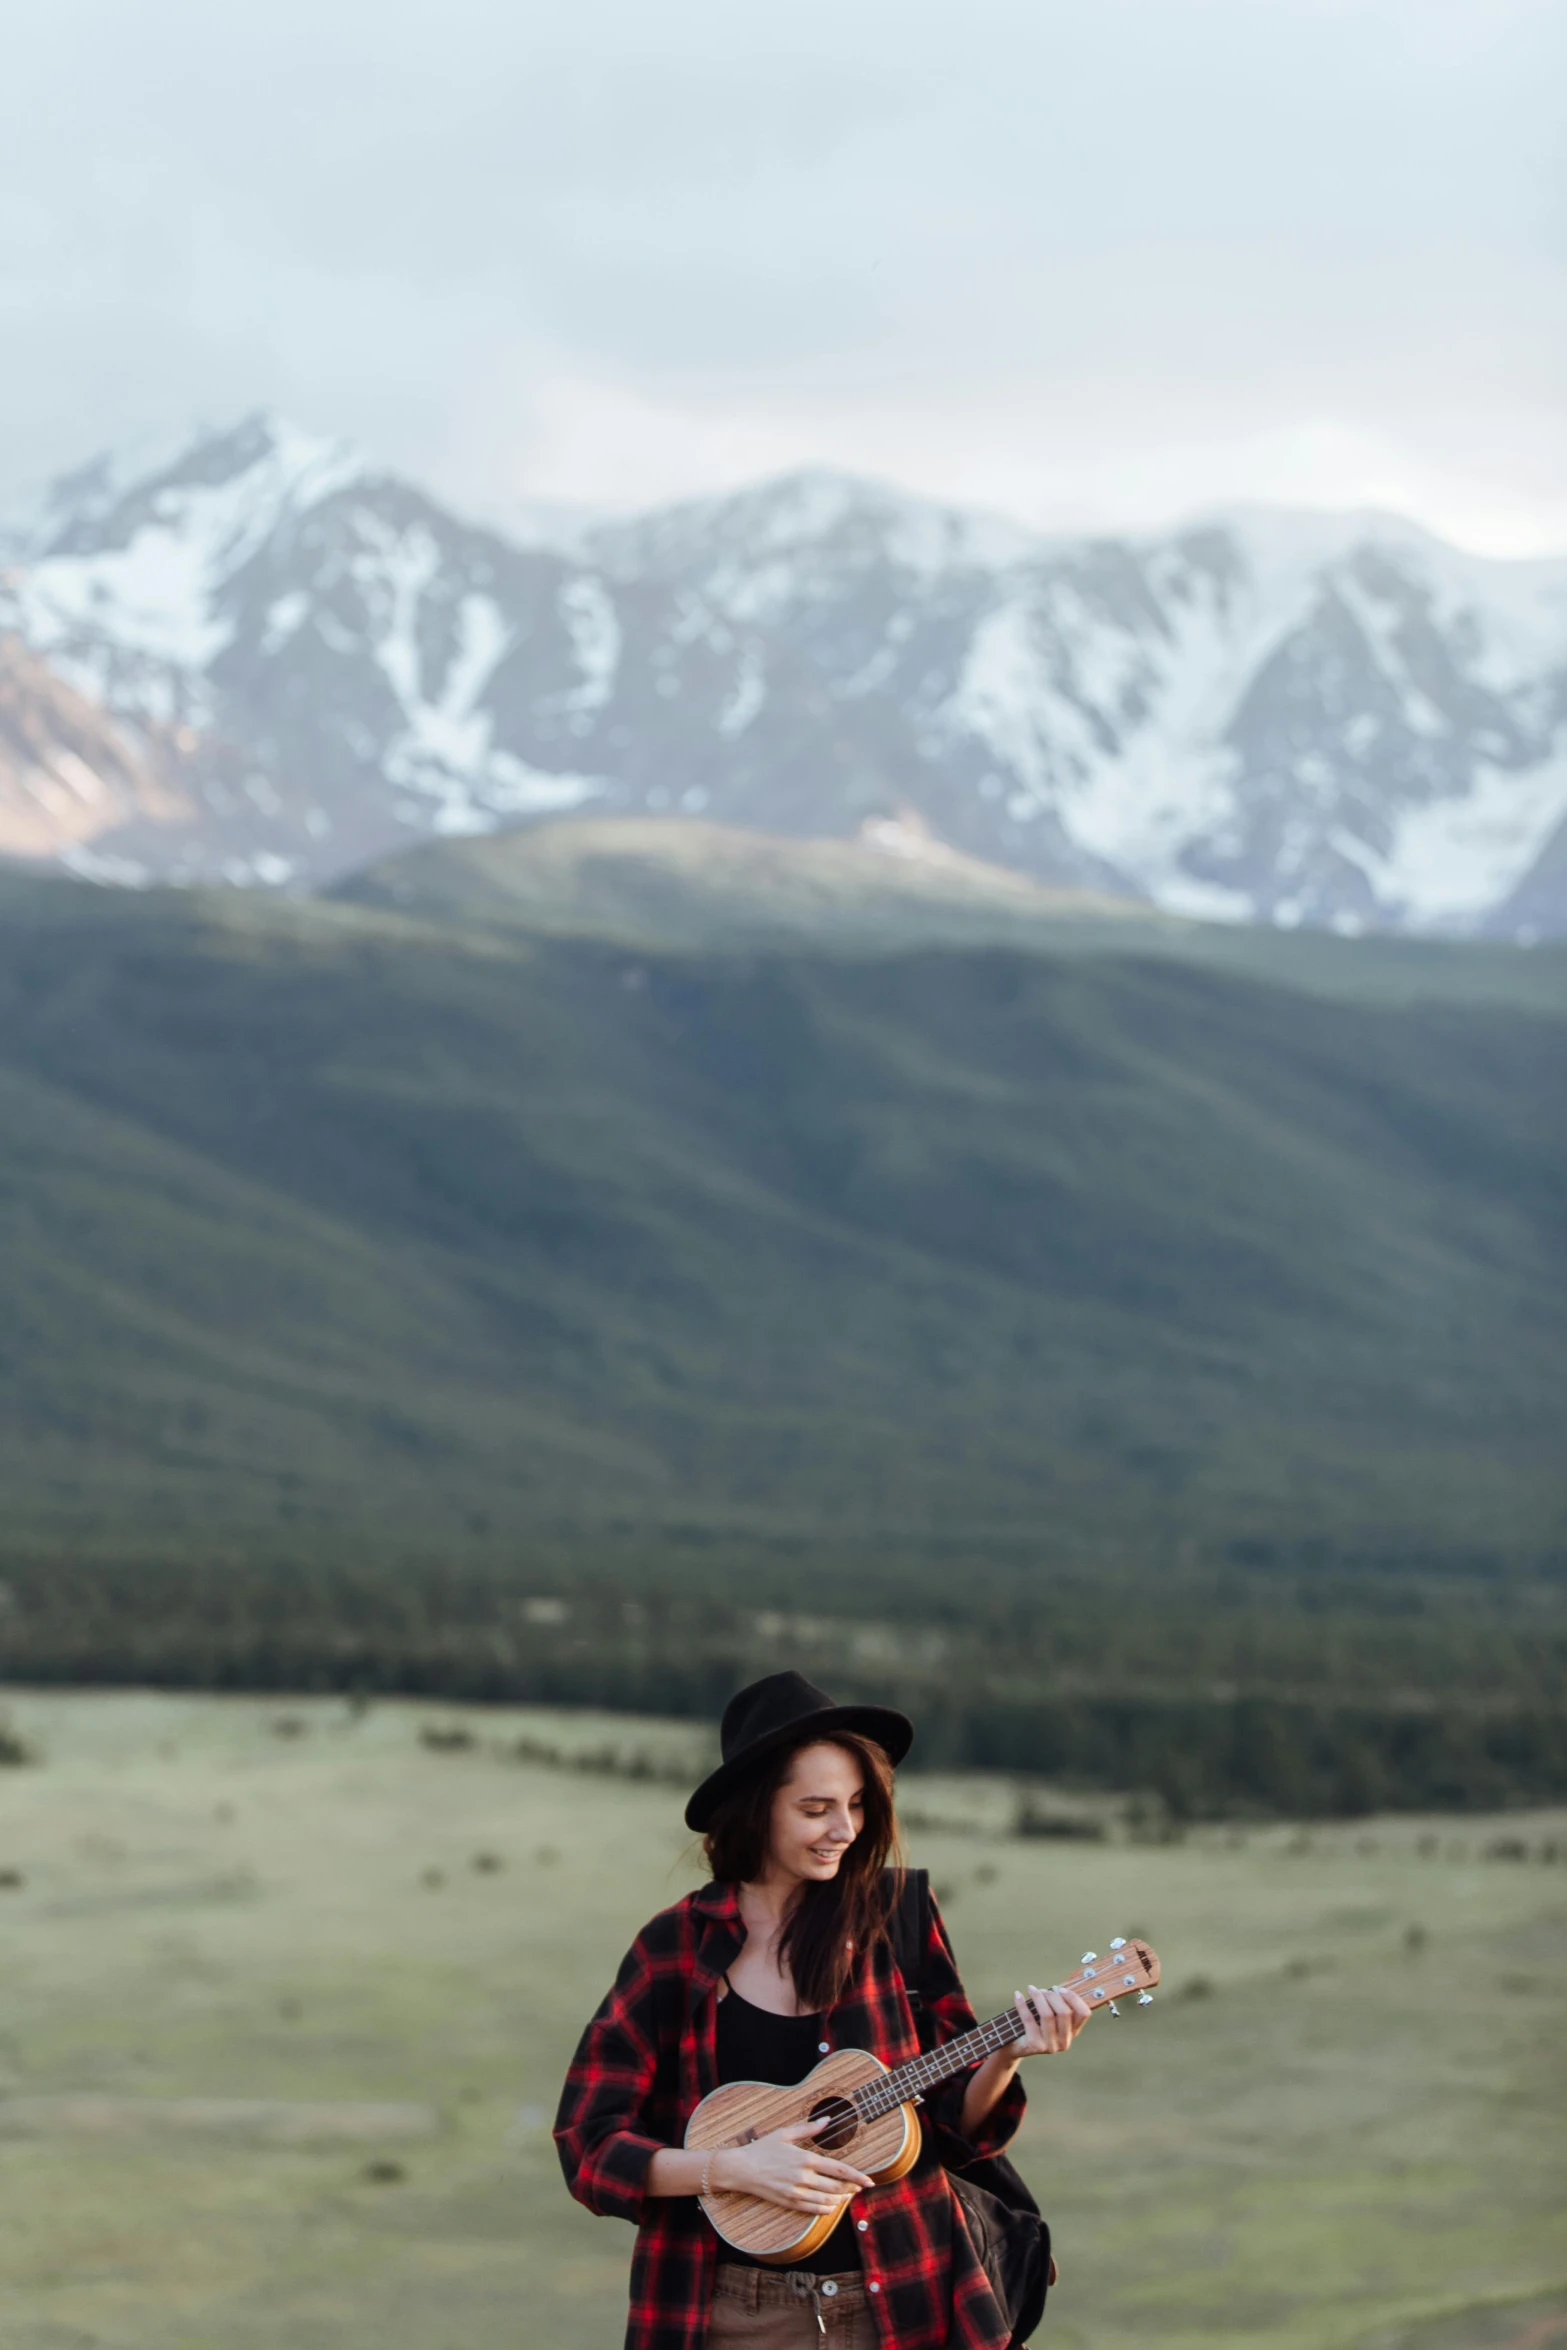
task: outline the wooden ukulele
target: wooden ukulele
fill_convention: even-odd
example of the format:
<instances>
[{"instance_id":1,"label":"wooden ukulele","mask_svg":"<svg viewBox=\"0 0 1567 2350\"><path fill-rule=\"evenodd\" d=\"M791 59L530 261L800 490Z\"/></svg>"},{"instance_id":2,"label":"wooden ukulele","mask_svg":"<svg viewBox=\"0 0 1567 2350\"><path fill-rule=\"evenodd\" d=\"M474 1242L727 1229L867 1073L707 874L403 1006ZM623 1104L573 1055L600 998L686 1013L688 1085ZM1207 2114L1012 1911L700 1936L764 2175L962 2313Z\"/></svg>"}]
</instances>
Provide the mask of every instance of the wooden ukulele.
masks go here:
<instances>
[{"instance_id":1,"label":"wooden ukulele","mask_svg":"<svg viewBox=\"0 0 1567 2350\"><path fill-rule=\"evenodd\" d=\"M829 2124L809 2143L851 2161L881 2183L896 2181L912 2168L921 2147L921 2127L916 2107L922 2092L1023 2036L1024 2025L1016 2009L1011 2007L966 2033L892 2070L867 2051L845 2047L830 2054L793 2088L741 2081L725 2084L702 2100L690 2117L683 2142L689 2150L742 2145L806 2117L829 2116ZM702 2209L719 2235L735 2249L767 2263L804 2258L828 2240L853 2192L826 2213L811 2216L744 2194L715 2191L701 2199ZM1115 1999L1134 1992L1144 2005L1161 1976L1158 1956L1145 1941L1116 1937L1103 1959L1088 1951L1079 1969L1054 1988L1080 1992L1090 2005L1105 2005L1115 2015Z\"/></svg>"}]
</instances>

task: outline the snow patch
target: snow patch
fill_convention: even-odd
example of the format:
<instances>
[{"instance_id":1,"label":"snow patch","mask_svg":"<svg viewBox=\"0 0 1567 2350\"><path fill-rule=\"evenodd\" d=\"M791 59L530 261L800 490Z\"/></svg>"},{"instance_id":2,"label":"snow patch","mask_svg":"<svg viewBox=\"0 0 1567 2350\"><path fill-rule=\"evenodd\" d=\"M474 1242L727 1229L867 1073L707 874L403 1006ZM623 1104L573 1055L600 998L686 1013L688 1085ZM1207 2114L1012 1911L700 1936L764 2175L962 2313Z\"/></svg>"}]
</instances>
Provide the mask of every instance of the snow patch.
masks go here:
<instances>
[{"instance_id":1,"label":"snow patch","mask_svg":"<svg viewBox=\"0 0 1567 2350\"><path fill-rule=\"evenodd\" d=\"M143 889L153 886L155 877L149 868L137 861L105 852L97 852L79 843L64 846L59 855L60 866L77 878L104 886Z\"/></svg>"},{"instance_id":2,"label":"snow patch","mask_svg":"<svg viewBox=\"0 0 1567 2350\"><path fill-rule=\"evenodd\" d=\"M18 596L21 625L32 646L47 655L98 638L187 670L204 669L230 642L231 626L210 612L211 549L199 539L149 524L136 534L126 548L96 555L54 557L34 568L25 578Z\"/></svg>"},{"instance_id":3,"label":"snow patch","mask_svg":"<svg viewBox=\"0 0 1567 2350\"><path fill-rule=\"evenodd\" d=\"M753 645L746 650L731 689L720 709L716 721L718 733L729 739L736 738L748 729L766 702L766 688L759 651Z\"/></svg>"},{"instance_id":4,"label":"snow patch","mask_svg":"<svg viewBox=\"0 0 1567 2350\"><path fill-rule=\"evenodd\" d=\"M557 605L572 641L581 683L558 700L558 706L588 715L602 708L613 694L622 651L622 631L615 605L601 578L588 574L568 583L560 592Z\"/></svg>"},{"instance_id":5,"label":"snow patch","mask_svg":"<svg viewBox=\"0 0 1567 2350\"><path fill-rule=\"evenodd\" d=\"M273 657L297 632L309 612L311 599L305 590L294 590L275 600L268 609L262 635L260 650L264 657Z\"/></svg>"},{"instance_id":6,"label":"snow patch","mask_svg":"<svg viewBox=\"0 0 1567 2350\"><path fill-rule=\"evenodd\" d=\"M1396 820L1392 848L1382 870L1381 889L1386 899L1422 928L1472 927L1523 880L1558 824L1567 816L1567 748L1549 760L1524 772L1481 765L1469 795L1404 810Z\"/></svg>"},{"instance_id":7,"label":"snow patch","mask_svg":"<svg viewBox=\"0 0 1567 2350\"><path fill-rule=\"evenodd\" d=\"M177 464L166 481L144 477L144 487L113 485L116 502L146 497L150 507L124 541L91 553L45 555L26 570L16 591L19 624L34 647L49 655L101 642L192 674L207 669L232 640L233 627L219 611L221 588L277 529L286 513L303 511L363 471L363 460L346 446L304 434L278 419L257 423L258 453L224 481L181 480ZM99 481L96 474L78 502L83 513L112 522L108 473ZM127 688L116 698L160 716ZM57 505L54 520L64 527L75 517L66 505Z\"/></svg>"},{"instance_id":8,"label":"snow patch","mask_svg":"<svg viewBox=\"0 0 1567 2350\"><path fill-rule=\"evenodd\" d=\"M382 626L374 648L375 658L403 711L412 718L423 706L422 671L418 625L420 604L424 593L440 571L440 551L430 531L420 526L398 533L376 529L374 551L355 556L353 572L366 594L366 602Z\"/></svg>"}]
</instances>

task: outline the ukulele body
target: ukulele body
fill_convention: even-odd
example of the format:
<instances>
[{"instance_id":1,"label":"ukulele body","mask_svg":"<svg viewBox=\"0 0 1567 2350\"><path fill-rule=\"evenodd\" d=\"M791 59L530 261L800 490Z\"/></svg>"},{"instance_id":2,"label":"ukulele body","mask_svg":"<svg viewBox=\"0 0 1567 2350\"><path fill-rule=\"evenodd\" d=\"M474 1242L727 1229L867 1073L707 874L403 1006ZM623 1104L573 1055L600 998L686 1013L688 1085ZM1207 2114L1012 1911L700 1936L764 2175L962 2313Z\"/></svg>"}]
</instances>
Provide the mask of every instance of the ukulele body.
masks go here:
<instances>
[{"instance_id":1,"label":"ukulele body","mask_svg":"<svg viewBox=\"0 0 1567 2350\"><path fill-rule=\"evenodd\" d=\"M876 2057L863 2050L841 2049L824 2058L803 2081L788 2089L751 2081L725 2084L702 2100L690 2117L683 2144L692 2151L743 2144L825 2109L836 2112L836 2125L822 2132L813 2143L821 2150L870 2174L880 2183L895 2181L911 2170L921 2148L921 2124L913 2103L904 2103L862 2124L847 2103L849 2095L888 2070ZM714 2192L701 2199L702 2208L717 2233L735 2249L766 2263L802 2259L827 2241L852 2196L852 2190L827 2213L812 2216L745 2195Z\"/></svg>"}]
</instances>

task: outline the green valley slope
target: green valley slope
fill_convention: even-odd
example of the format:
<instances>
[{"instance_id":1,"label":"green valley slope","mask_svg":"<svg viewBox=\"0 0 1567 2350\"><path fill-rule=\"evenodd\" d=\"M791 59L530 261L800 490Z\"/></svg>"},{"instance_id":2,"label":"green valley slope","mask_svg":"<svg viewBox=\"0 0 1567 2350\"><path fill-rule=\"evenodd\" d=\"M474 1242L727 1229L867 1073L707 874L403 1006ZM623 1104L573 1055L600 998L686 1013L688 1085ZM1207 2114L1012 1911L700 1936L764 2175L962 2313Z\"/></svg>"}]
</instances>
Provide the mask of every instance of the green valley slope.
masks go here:
<instances>
[{"instance_id":1,"label":"green valley slope","mask_svg":"<svg viewBox=\"0 0 1567 2350\"><path fill-rule=\"evenodd\" d=\"M1559 961L1325 941L1168 946L1052 943L845 955L655 948L342 906L105 893L10 880L0 895L0 1474L7 1498L0 1570L24 1593L104 1574L312 1577L497 1578L524 1592L590 1581L820 1607L860 1618L1028 1602L1043 1586L1127 1593L1157 1672L1192 1578L1302 1577L1340 1606L1349 1587L1552 1593L1562 1557L1564 1021Z\"/></svg>"}]
</instances>

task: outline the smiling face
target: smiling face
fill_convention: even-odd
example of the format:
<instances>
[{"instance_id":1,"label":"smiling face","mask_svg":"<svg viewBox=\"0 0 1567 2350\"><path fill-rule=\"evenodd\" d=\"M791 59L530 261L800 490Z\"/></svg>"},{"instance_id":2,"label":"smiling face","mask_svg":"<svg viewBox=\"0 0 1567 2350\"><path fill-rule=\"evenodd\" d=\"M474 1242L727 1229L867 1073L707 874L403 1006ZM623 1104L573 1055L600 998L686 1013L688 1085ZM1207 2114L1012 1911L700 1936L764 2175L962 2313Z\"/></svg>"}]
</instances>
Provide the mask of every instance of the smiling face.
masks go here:
<instances>
[{"instance_id":1,"label":"smiling face","mask_svg":"<svg viewBox=\"0 0 1567 2350\"><path fill-rule=\"evenodd\" d=\"M830 1881L837 1875L844 1855L864 1825L863 1773L856 1755L836 1745L821 1741L798 1750L773 1797L769 1828L769 1876L800 1884Z\"/></svg>"}]
</instances>

